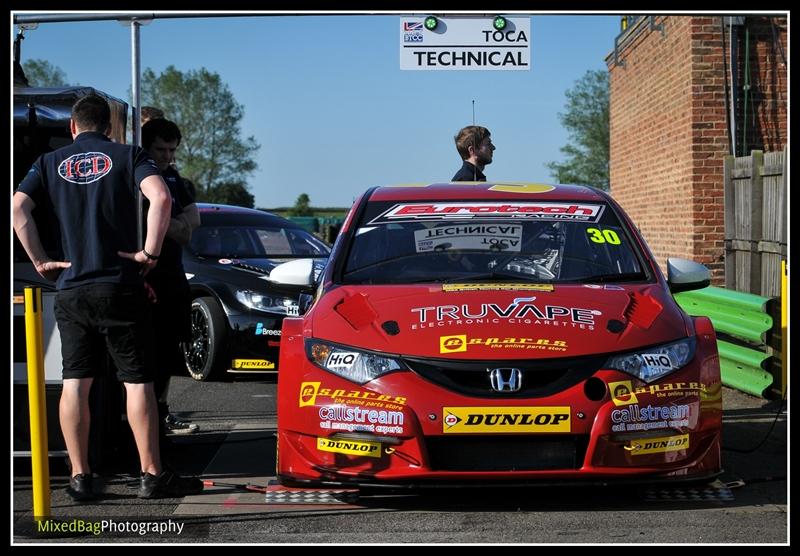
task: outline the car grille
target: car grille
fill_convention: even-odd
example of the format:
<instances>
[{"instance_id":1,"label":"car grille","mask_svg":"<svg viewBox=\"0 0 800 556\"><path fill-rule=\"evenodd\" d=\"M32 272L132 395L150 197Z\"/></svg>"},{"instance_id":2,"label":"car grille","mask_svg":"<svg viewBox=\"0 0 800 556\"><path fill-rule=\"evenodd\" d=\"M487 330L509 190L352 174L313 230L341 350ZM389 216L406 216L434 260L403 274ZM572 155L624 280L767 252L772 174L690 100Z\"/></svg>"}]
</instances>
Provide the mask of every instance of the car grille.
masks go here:
<instances>
[{"instance_id":1,"label":"car grille","mask_svg":"<svg viewBox=\"0 0 800 556\"><path fill-rule=\"evenodd\" d=\"M582 466L589 439L588 435L554 435L526 436L478 435L466 437L430 436L425 439L430 460L431 469L438 471L517 471L577 469Z\"/></svg>"},{"instance_id":2,"label":"car grille","mask_svg":"<svg viewBox=\"0 0 800 556\"><path fill-rule=\"evenodd\" d=\"M455 360L443 360L404 358L405 362L411 370L420 376L449 390L474 397L504 399L544 397L564 390L590 377L600 368L607 358L602 356L598 357L564 358L539 360L497 360L493 361ZM521 373L521 387L517 392L493 391L488 371L496 368L518 368Z\"/></svg>"}]
</instances>

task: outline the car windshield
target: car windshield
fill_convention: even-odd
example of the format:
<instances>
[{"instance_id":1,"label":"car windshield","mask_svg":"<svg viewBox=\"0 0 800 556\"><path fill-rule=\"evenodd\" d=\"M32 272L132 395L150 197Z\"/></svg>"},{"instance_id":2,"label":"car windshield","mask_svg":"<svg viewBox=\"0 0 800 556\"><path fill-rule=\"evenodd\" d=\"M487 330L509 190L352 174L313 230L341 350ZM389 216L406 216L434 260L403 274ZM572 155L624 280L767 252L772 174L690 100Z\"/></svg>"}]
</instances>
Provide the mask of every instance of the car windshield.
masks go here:
<instances>
[{"instance_id":1,"label":"car windshield","mask_svg":"<svg viewBox=\"0 0 800 556\"><path fill-rule=\"evenodd\" d=\"M606 203L556 202L539 203L514 201L501 202L493 201L455 202L450 201L409 203L375 202L368 206L355 233L343 272L343 282L377 284L462 281L529 281L555 283L633 282L649 279L641 263L643 259L616 215Z\"/></svg>"},{"instance_id":2,"label":"car windshield","mask_svg":"<svg viewBox=\"0 0 800 556\"><path fill-rule=\"evenodd\" d=\"M303 229L260 226L201 226L193 232L189 247L195 255L206 257L247 258L288 257L327 257L330 251L327 245Z\"/></svg>"}]
</instances>

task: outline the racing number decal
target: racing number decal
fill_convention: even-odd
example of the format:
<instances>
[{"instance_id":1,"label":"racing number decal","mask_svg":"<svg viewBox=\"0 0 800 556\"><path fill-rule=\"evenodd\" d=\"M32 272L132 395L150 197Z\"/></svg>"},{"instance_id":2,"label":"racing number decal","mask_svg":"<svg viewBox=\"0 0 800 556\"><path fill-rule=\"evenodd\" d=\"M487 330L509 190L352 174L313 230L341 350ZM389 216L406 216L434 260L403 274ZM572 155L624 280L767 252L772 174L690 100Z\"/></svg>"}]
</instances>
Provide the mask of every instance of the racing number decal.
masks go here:
<instances>
[{"instance_id":1,"label":"racing number decal","mask_svg":"<svg viewBox=\"0 0 800 556\"><path fill-rule=\"evenodd\" d=\"M614 245L620 245L621 242L617 233L609 229L601 230L597 228L587 228L587 233L590 237L591 242L600 243L598 244L607 243Z\"/></svg>"}]
</instances>

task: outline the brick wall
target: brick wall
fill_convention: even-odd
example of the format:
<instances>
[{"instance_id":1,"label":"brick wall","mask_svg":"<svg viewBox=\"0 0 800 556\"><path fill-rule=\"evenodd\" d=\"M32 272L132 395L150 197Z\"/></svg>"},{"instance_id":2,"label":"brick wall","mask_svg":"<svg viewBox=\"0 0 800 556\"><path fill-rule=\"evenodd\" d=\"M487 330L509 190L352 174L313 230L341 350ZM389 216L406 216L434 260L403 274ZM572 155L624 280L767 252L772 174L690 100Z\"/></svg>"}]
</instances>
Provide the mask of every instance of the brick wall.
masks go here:
<instances>
[{"instance_id":1,"label":"brick wall","mask_svg":"<svg viewBox=\"0 0 800 556\"><path fill-rule=\"evenodd\" d=\"M639 227L663 271L668 257L688 258L708 265L716 286L724 283L724 249L723 160L730 148L725 99L722 33L719 17L668 16L654 18L662 30L650 30L647 17L629 31L636 36L623 45L617 56L625 65L615 65L613 55L608 58L610 77L610 172L611 192ZM769 18L751 17L747 20L750 31L750 66L752 103L748 113L747 148L782 149L786 134L786 69L773 36L779 37L785 54L785 18L776 20L774 28ZM737 112L743 108L743 98L737 101ZM726 43L725 54L730 55L730 45ZM740 45L742 61L746 51Z\"/></svg>"}]
</instances>

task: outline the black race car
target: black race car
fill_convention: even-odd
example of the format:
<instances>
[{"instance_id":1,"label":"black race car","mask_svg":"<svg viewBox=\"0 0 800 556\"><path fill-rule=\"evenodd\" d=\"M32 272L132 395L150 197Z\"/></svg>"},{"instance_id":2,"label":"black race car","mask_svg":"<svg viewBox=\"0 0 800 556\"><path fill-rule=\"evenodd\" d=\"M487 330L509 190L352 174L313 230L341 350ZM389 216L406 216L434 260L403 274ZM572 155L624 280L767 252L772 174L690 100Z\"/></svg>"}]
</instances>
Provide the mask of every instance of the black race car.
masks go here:
<instances>
[{"instance_id":1,"label":"black race car","mask_svg":"<svg viewBox=\"0 0 800 556\"><path fill-rule=\"evenodd\" d=\"M308 287L273 283L269 279L270 272L277 266L293 259L314 259L314 272L318 275L324 267L330 252L329 246L290 220L263 211L226 205L198 203L202 224L193 233L191 242L184 248L183 263L192 293L192 340L183 346L188 373L197 380L206 380L225 372L277 372L282 321L285 316L300 316L303 299L309 299L313 290Z\"/></svg>"}]
</instances>

